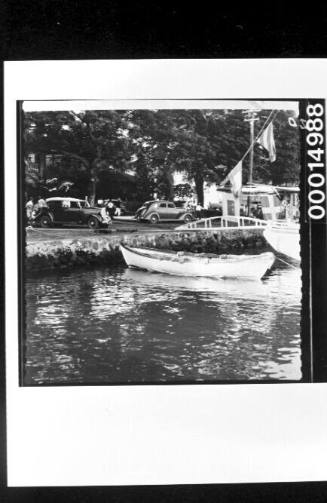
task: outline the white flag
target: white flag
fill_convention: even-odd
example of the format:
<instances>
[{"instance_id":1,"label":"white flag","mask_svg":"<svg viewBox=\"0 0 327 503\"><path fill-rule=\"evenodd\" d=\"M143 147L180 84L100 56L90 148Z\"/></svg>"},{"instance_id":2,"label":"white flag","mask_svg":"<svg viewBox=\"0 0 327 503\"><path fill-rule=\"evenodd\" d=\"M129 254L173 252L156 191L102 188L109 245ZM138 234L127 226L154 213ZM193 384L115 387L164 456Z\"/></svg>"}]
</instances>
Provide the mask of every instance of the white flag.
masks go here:
<instances>
[{"instance_id":1,"label":"white flag","mask_svg":"<svg viewBox=\"0 0 327 503\"><path fill-rule=\"evenodd\" d=\"M257 141L257 143L267 150L269 154L269 158L270 162L274 162L276 159L276 150L273 131L273 126L272 121L263 132Z\"/></svg>"},{"instance_id":2,"label":"white flag","mask_svg":"<svg viewBox=\"0 0 327 503\"><path fill-rule=\"evenodd\" d=\"M239 162L230 172L221 184L222 185L226 184L228 180L229 181L230 181L232 188L232 192L234 196L235 197L239 197L241 193L242 183L242 161L239 161Z\"/></svg>"}]
</instances>

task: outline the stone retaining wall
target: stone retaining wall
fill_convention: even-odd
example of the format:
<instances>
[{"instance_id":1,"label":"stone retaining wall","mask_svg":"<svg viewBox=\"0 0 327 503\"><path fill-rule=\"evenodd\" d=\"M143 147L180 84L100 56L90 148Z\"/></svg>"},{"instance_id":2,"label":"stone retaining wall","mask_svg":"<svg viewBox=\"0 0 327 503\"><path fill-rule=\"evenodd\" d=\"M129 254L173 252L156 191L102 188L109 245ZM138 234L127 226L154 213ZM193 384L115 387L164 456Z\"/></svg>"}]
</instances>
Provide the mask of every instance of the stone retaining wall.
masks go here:
<instances>
[{"instance_id":1,"label":"stone retaining wall","mask_svg":"<svg viewBox=\"0 0 327 503\"><path fill-rule=\"evenodd\" d=\"M70 269L81 266L90 265L102 265L125 264L119 246L121 242L133 247L148 247L181 251L216 253L236 253L245 249L262 248L266 247L266 243L262 233L264 229L231 229L220 229L216 231L180 231L116 235L104 235L98 234L85 238L34 242L27 244L25 258L26 271L36 271L60 269Z\"/></svg>"}]
</instances>

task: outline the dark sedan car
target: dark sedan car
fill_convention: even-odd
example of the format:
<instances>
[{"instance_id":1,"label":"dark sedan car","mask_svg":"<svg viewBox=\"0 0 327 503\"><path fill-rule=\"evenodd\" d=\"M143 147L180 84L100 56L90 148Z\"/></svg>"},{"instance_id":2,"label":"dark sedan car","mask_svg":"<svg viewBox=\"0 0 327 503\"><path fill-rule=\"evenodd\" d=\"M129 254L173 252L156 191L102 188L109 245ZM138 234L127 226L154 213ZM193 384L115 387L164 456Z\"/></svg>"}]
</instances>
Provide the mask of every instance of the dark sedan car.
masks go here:
<instances>
[{"instance_id":1,"label":"dark sedan car","mask_svg":"<svg viewBox=\"0 0 327 503\"><path fill-rule=\"evenodd\" d=\"M46 198L47 207L41 207L32 219L33 225L39 225L42 227L50 227L55 225L72 226L87 226L92 229L100 227L107 227L110 222L110 218L106 214L101 208L91 207L87 201L75 198L61 197Z\"/></svg>"},{"instance_id":2,"label":"dark sedan car","mask_svg":"<svg viewBox=\"0 0 327 503\"><path fill-rule=\"evenodd\" d=\"M158 223L160 221L182 221L186 223L194 220L192 213L184 208L177 208L173 202L162 200L156 200L154 201L148 201L144 203L142 207L138 209L135 215L136 219L140 221L143 220L148 221L154 224Z\"/></svg>"}]
</instances>

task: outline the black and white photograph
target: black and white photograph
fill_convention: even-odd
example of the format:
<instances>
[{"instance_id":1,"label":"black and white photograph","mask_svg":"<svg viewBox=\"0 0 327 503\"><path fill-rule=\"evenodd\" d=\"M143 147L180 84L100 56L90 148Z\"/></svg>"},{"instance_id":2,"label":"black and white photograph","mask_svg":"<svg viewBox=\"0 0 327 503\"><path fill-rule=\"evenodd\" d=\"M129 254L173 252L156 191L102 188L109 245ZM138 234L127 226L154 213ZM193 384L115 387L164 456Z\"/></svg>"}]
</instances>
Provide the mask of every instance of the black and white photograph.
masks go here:
<instances>
[{"instance_id":1,"label":"black and white photograph","mask_svg":"<svg viewBox=\"0 0 327 503\"><path fill-rule=\"evenodd\" d=\"M317 481L326 479L326 339L326 174L325 151L326 63L319 60L122 60L12 61L5 64L5 268L6 312L7 474L9 487L155 486Z\"/></svg>"},{"instance_id":2,"label":"black and white photograph","mask_svg":"<svg viewBox=\"0 0 327 503\"><path fill-rule=\"evenodd\" d=\"M71 384L205 383L216 382L299 381L303 379L301 352L301 267L300 244L300 126L298 101L238 100L232 101L214 100L204 108L199 101L171 102L129 103L124 104L93 101L20 102L22 204L25 233L24 280L24 320L21 338L21 384L25 386Z\"/></svg>"}]
</instances>

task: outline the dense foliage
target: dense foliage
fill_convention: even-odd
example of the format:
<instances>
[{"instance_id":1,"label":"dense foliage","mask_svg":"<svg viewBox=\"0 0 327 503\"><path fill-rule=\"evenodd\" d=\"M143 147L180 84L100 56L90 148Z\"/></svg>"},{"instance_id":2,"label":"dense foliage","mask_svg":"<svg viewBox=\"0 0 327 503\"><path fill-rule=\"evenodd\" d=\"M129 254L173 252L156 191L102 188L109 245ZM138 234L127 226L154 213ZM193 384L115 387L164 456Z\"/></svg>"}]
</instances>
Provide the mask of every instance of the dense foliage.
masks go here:
<instances>
[{"instance_id":1,"label":"dense foliage","mask_svg":"<svg viewBox=\"0 0 327 503\"><path fill-rule=\"evenodd\" d=\"M109 173L133 175L135 182L135 197L141 200L150 199L155 191L159 196L174 197L173 172L182 171L190 183L194 183L198 201L203 202L203 182L219 183L243 156L250 144L249 123L245 121L241 110L184 110L128 110L122 111L104 110L94 111L26 112L24 118L24 154L26 159L29 154L54 154L59 161L45 175L73 182L75 187L86 186L90 196L94 198ZM254 181L277 184L297 183L299 179L299 130L288 125L288 117L293 113L279 111L273 119L277 156L275 163L270 163L267 152L257 145L254 149ZM258 113L255 125L255 136L259 131L270 112L264 110ZM243 162L243 184L248 180L248 155ZM27 184L38 183L29 174Z\"/></svg>"}]
</instances>

